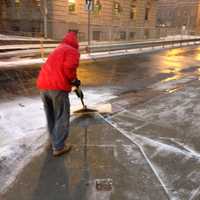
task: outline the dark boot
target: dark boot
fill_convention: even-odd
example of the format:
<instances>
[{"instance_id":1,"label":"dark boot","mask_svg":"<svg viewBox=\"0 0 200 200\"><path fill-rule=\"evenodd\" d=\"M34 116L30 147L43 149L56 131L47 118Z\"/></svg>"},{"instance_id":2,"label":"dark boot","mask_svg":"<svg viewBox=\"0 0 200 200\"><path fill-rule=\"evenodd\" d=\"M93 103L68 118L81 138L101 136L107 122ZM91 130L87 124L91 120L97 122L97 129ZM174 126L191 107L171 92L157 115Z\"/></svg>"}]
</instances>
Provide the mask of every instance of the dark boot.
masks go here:
<instances>
[{"instance_id":1,"label":"dark boot","mask_svg":"<svg viewBox=\"0 0 200 200\"><path fill-rule=\"evenodd\" d=\"M54 148L53 152L53 156L60 156L64 154L69 152L72 148L72 145L65 145L62 149L58 150L55 150Z\"/></svg>"}]
</instances>

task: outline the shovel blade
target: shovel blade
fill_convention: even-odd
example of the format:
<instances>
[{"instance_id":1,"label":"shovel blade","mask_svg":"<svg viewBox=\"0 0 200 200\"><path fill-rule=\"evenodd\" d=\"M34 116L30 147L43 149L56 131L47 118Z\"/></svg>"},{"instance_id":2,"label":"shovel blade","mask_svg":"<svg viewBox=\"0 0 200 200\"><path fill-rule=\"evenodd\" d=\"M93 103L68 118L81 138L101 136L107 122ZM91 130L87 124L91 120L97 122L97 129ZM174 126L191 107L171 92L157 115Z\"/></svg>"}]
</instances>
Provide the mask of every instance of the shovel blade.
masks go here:
<instances>
[{"instance_id":1,"label":"shovel blade","mask_svg":"<svg viewBox=\"0 0 200 200\"><path fill-rule=\"evenodd\" d=\"M112 108L111 104L99 104L101 105L92 106L89 108L86 107L86 106L82 108L78 107L72 107L71 110L71 114L81 114L96 113L104 114L108 113L112 113Z\"/></svg>"}]
</instances>

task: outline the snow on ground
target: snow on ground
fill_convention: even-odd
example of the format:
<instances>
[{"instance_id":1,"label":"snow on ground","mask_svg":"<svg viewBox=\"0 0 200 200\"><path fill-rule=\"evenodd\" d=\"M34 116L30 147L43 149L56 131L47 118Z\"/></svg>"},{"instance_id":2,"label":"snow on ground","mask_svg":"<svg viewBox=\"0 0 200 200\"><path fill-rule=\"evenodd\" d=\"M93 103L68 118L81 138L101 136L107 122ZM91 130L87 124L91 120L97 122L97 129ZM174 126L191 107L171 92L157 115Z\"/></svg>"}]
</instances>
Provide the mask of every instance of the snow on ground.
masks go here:
<instances>
[{"instance_id":1,"label":"snow on ground","mask_svg":"<svg viewBox=\"0 0 200 200\"><path fill-rule=\"evenodd\" d=\"M192 39L199 38L199 36L189 35L185 35L181 34L183 35L172 35L164 37L163 37L160 39L170 40L185 39Z\"/></svg>"},{"instance_id":2,"label":"snow on ground","mask_svg":"<svg viewBox=\"0 0 200 200\"><path fill-rule=\"evenodd\" d=\"M58 46L58 44L42 44L44 45L38 44L16 44L14 45L0 45L0 50L14 50L19 49L17 50L22 49L20 50L29 49L33 49L48 48L54 48Z\"/></svg>"},{"instance_id":3,"label":"snow on ground","mask_svg":"<svg viewBox=\"0 0 200 200\"><path fill-rule=\"evenodd\" d=\"M34 41L40 40L45 38L28 37L22 36L10 35L0 34L0 40L24 40L22 41L26 40L30 41L28 40L36 40ZM51 40L49 39L44 39L47 40Z\"/></svg>"},{"instance_id":4,"label":"snow on ground","mask_svg":"<svg viewBox=\"0 0 200 200\"><path fill-rule=\"evenodd\" d=\"M25 97L22 97L11 101L0 104L0 145L0 193L13 181L20 170L26 165L37 152L41 150L41 146L46 142L47 136L45 128L46 124L45 116L42 103L39 97L29 98ZM84 89L85 101L88 106L94 105L105 101L115 97L109 90L101 91L101 93L95 91L91 89ZM70 100L72 108L78 105L82 108L80 101L74 94L70 94Z\"/></svg>"},{"instance_id":5,"label":"snow on ground","mask_svg":"<svg viewBox=\"0 0 200 200\"><path fill-rule=\"evenodd\" d=\"M200 181L199 177L200 173L200 159L199 136L200 125L199 121L200 113L199 99L200 97L199 93L200 87L197 80L194 85L189 84L183 89L172 94L167 94L163 96L156 97L143 104L134 107L128 110L125 110L112 117L107 121L122 134L134 143L139 147L149 165L170 199L178 200L183 199L199 199L200 192L199 187ZM140 126L136 128L132 125L140 119Z\"/></svg>"},{"instance_id":6,"label":"snow on ground","mask_svg":"<svg viewBox=\"0 0 200 200\"><path fill-rule=\"evenodd\" d=\"M0 129L1 133L0 138L0 166L1 164L0 173L0 192L2 192L14 179L17 174L23 167L33 156L44 141L45 140L41 141L39 138L44 135L44 131L45 121L44 114L42 110L42 104L39 100L39 98L33 99L25 98L21 98L14 101L12 101L0 104Z\"/></svg>"},{"instance_id":7,"label":"snow on ground","mask_svg":"<svg viewBox=\"0 0 200 200\"><path fill-rule=\"evenodd\" d=\"M144 156L146 160L151 167L153 172L159 181L161 186L165 191L169 198L174 200L187 199L197 199L199 192L199 186L200 182L199 178L200 172L199 168L200 166L200 154L195 152L195 153L186 150L185 148L183 149L176 147L175 148L172 144L168 144L163 141L158 141L158 138L154 138L146 137L140 134L136 134L133 132L128 132L121 128L119 124L114 123L111 121L112 125L118 130L125 136L130 139L133 143L137 144ZM187 146L184 143L183 147Z\"/></svg>"}]
</instances>

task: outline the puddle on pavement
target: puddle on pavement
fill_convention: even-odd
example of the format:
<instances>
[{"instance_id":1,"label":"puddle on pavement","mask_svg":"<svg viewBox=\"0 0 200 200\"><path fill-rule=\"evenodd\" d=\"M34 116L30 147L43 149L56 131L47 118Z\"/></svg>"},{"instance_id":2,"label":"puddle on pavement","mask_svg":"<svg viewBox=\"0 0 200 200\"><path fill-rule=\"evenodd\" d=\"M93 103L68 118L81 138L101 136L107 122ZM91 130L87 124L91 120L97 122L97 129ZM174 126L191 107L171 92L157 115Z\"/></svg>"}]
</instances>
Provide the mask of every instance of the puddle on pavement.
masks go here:
<instances>
[{"instance_id":1,"label":"puddle on pavement","mask_svg":"<svg viewBox=\"0 0 200 200\"><path fill-rule=\"evenodd\" d=\"M178 49L174 49L168 50L160 60L160 65L159 69L160 73L165 73L171 75L160 82L162 83L173 81L176 81L180 79L189 74L194 75L198 75L198 66L194 66L185 58L185 54L187 54L187 52L185 49L177 48Z\"/></svg>"}]
</instances>

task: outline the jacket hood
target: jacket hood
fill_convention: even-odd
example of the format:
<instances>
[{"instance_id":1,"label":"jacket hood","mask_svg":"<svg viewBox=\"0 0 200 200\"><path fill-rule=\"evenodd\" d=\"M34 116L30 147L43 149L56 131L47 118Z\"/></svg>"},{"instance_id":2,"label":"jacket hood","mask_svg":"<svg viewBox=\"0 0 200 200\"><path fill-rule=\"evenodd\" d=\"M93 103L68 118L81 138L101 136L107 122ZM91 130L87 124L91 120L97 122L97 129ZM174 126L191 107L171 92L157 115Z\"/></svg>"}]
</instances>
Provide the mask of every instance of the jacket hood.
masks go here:
<instances>
[{"instance_id":1,"label":"jacket hood","mask_svg":"<svg viewBox=\"0 0 200 200\"><path fill-rule=\"evenodd\" d=\"M68 33L67 33L62 42L63 43L64 43L77 49L79 48L78 40L75 32L70 32Z\"/></svg>"}]
</instances>

